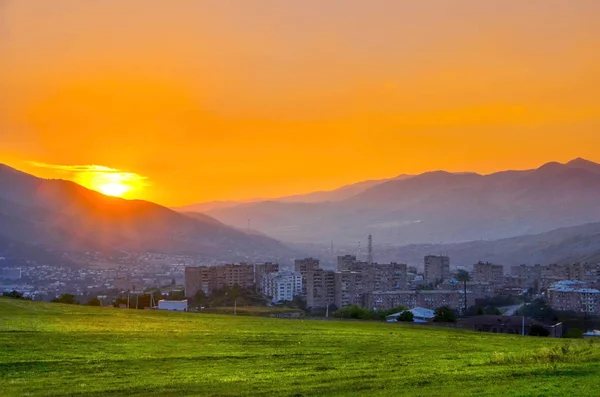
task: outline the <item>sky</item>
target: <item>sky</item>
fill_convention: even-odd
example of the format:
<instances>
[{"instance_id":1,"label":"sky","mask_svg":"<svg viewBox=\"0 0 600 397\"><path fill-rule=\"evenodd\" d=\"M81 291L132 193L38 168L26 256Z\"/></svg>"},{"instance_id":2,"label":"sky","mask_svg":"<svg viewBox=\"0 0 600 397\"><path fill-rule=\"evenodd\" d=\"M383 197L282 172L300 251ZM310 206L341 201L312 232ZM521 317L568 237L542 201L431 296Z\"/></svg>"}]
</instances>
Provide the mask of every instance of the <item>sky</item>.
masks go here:
<instances>
[{"instance_id":1,"label":"sky","mask_svg":"<svg viewBox=\"0 0 600 397\"><path fill-rule=\"evenodd\" d=\"M179 0L173 3L162 0L0 0L0 162L40 176L72 179L87 186L130 198L140 198L174 206L206 201L272 197L328 189L353 182L435 170L488 172L536 167L547 161L567 161L578 156L600 162L600 0L428 0L424 1L346 0Z\"/></svg>"}]
</instances>

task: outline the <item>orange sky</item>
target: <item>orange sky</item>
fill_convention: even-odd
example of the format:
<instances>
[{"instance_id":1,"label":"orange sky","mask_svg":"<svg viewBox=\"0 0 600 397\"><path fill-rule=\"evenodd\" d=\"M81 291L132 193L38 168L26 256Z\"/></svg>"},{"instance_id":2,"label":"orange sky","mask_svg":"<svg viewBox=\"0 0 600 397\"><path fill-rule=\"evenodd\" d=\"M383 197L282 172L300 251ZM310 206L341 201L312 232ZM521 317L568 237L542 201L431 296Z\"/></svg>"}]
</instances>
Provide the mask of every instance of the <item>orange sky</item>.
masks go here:
<instances>
[{"instance_id":1,"label":"orange sky","mask_svg":"<svg viewBox=\"0 0 600 397\"><path fill-rule=\"evenodd\" d=\"M78 178L68 166L101 166L139 175L143 183L129 195L172 205L219 199L270 197L335 187L356 181L438 169L487 172L508 168L530 168L551 160L565 161L579 156L600 162L600 0L459 1L455 0L404 1L320 0L291 1L123 0L84 1L80 0L0 0L0 161L40 176Z\"/></svg>"}]
</instances>

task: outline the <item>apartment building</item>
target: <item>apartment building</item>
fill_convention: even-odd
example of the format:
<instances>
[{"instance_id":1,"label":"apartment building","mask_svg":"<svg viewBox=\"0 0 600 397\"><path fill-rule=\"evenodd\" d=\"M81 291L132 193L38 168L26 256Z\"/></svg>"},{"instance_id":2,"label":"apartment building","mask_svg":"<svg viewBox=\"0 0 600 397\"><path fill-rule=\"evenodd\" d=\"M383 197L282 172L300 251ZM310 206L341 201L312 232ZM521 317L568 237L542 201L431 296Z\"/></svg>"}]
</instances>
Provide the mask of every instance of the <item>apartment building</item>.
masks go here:
<instances>
[{"instance_id":1,"label":"apartment building","mask_svg":"<svg viewBox=\"0 0 600 397\"><path fill-rule=\"evenodd\" d=\"M283 301L292 301L294 297L300 295L302 291L302 277L300 273L287 271L289 272L268 273L264 275L261 282L262 288L262 292L273 299L271 300L276 303Z\"/></svg>"},{"instance_id":2,"label":"apartment building","mask_svg":"<svg viewBox=\"0 0 600 397\"><path fill-rule=\"evenodd\" d=\"M254 283L258 291L262 290L262 285L263 277L268 274L277 273L279 272L279 264L270 262L254 264Z\"/></svg>"},{"instance_id":3,"label":"apartment building","mask_svg":"<svg viewBox=\"0 0 600 397\"><path fill-rule=\"evenodd\" d=\"M366 277L363 273L347 270L335 273L335 297L334 302L337 307L341 308L346 306L357 305L362 307L364 305L365 281Z\"/></svg>"},{"instance_id":4,"label":"apartment building","mask_svg":"<svg viewBox=\"0 0 600 397\"><path fill-rule=\"evenodd\" d=\"M572 311L580 314L582 313L596 315L600 315L600 290L588 287L585 282L574 280L563 280L551 285L547 292L547 300L550 307L559 311Z\"/></svg>"},{"instance_id":5,"label":"apartment building","mask_svg":"<svg viewBox=\"0 0 600 397\"><path fill-rule=\"evenodd\" d=\"M434 310L443 306L448 306L452 309L461 312L464 308L464 293L460 290L422 290L420 291L394 291L374 292L366 294L366 299L367 307L371 309L382 310L386 310L400 306L404 306L408 308L421 307ZM474 304L474 295L467 290L467 305L470 306Z\"/></svg>"},{"instance_id":6,"label":"apartment building","mask_svg":"<svg viewBox=\"0 0 600 397\"><path fill-rule=\"evenodd\" d=\"M532 266L522 265L511 267L511 278L506 282L512 282L513 285L525 288L547 289L554 284L560 281L567 280L575 280L580 281L600 287L600 264L575 263L569 264L559 264L543 265L537 264Z\"/></svg>"},{"instance_id":7,"label":"apartment building","mask_svg":"<svg viewBox=\"0 0 600 397\"><path fill-rule=\"evenodd\" d=\"M321 269L315 269L306 273L306 276L302 275L302 281L303 289L306 288L306 297L307 307L315 309L316 308L325 308L331 304L335 304L335 272Z\"/></svg>"},{"instance_id":8,"label":"apartment building","mask_svg":"<svg viewBox=\"0 0 600 397\"><path fill-rule=\"evenodd\" d=\"M345 255L343 256L338 256L337 259L337 271L339 272L344 271L353 270L354 265L358 262L356 256L352 255Z\"/></svg>"},{"instance_id":9,"label":"apartment building","mask_svg":"<svg viewBox=\"0 0 600 397\"><path fill-rule=\"evenodd\" d=\"M473 280L479 282L489 283L493 283L499 285L504 283L504 269L502 265L496 265L486 262L479 262L473 266Z\"/></svg>"},{"instance_id":10,"label":"apartment building","mask_svg":"<svg viewBox=\"0 0 600 397\"><path fill-rule=\"evenodd\" d=\"M201 266L199 267L185 267L185 294L187 298L193 298L201 289L206 294L210 294L214 285L213 278L214 271L212 267Z\"/></svg>"},{"instance_id":11,"label":"apartment building","mask_svg":"<svg viewBox=\"0 0 600 397\"><path fill-rule=\"evenodd\" d=\"M198 267L186 267L185 274L186 298L193 298L198 291L201 290L208 294L225 287L232 287L236 285L246 288L251 288L255 286L255 268L253 264L241 263L243 264L229 264L211 267L202 266Z\"/></svg>"},{"instance_id":12,"label":"apartment building","mask_svg":"<svg viewBox=\"0 0 600 397\"><path fill-rule=\"evenodd\" d=\"M429 255L424 257L424 279L427 284L437 284L442 282L450 277L450 258L447 256L439 256Z\"/></svg>"},{"instance_id":13,"label":"apartment building","mask_svg":"<svg viewBox=\"0 0 600 397\"><path fill-rule=\"evenodd\" d=\"M318 259L312 258L306 258L302 259L295 259L295 271L301 274L302 278L302 293L303 297L308 295L307 283L308 279L308 273L313 271L320 270L320 263Z\"/></svg>"}]
</instances>

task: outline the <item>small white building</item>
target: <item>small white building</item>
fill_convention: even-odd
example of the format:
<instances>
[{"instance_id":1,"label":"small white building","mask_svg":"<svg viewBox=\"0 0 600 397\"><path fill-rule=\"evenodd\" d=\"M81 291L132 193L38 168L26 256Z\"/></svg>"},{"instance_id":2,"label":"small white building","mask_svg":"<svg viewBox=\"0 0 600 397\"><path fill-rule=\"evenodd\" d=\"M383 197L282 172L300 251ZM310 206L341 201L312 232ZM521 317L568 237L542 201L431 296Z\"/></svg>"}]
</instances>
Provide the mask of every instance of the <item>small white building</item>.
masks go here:
<instances>
[{"instance_id":1,"label":"small white building","mask_svg":"<svg viewBox=\"0 0 600 397\"><path fill-rule=\"evenodd\" d=\"M416 307L408 311L413 314L413 323L427 323L432 321L435 317L435 312L430 309L420 307ZM404 312L399 312L386 317L386 322L397 322L399 317Z\"/></svg>"},{"instance_id":2,"label":"small white building","mask_svg":"<svg viewBox=\"0 0 600 397\"><path fill-rule=\"evenodd\" d=\"M187 312L188 310L188 304L187 300L175 301L163 300L159 300L158 305L158 310L178 311Z\"/></svg>"},{"instance_id":3,"label":"small white building","mask_svg":"<svg viewBox=\"0 0 600 397\"><path fill-rule=\"evenodd\" d=\"M283 272L271 273L264 275L262 280L263 292L266 295L272 297L272 301L275 303L282 301L292 301L294 297L301 294L302 288L302 277L300 273L287 271L289 272Z\"/></svg>"}]
</instances>

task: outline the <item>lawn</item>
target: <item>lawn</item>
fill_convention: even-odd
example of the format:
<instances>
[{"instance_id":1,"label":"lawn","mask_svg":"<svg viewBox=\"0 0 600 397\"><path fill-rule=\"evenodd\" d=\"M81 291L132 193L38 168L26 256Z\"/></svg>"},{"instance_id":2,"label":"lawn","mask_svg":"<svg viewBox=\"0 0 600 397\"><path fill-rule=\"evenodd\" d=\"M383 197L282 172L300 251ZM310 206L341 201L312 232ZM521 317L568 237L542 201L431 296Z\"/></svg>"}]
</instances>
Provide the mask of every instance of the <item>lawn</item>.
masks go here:
<instances>
[{"instance_id":1,"label":"lawn","mask_svg":"<svg viewBox=\"0 0 600 397\"><path fill-rule=\"evenodd\" d=\"M145 396L166 395L173 396L220 395L332 396L341 395L394 396L401 395L444 396L497 395L544 396L548 395L597 396L600 392L599 344L588 342L477 333L448 329L368 322L312 320L287 320L253 317L99 308L30 302L0 298L0 396L53 396L72 395L95 396Z\"/></svg>"}]
</instances>

